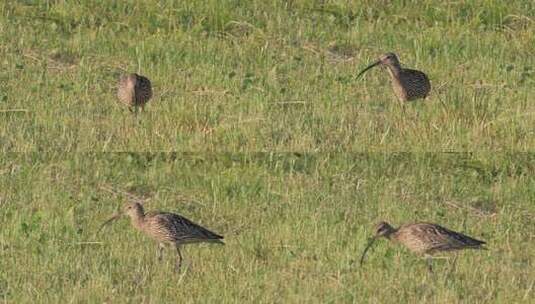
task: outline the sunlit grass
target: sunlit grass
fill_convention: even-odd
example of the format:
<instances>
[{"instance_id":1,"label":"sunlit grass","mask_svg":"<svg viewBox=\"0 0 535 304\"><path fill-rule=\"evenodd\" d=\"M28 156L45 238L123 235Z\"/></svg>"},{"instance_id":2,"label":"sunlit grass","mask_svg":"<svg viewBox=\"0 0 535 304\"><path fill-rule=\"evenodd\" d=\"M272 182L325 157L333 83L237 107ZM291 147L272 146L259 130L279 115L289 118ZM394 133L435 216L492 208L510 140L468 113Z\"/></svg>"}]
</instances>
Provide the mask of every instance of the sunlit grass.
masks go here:
<instances>
[{"instance_id":1,"label":"sunlit grass","mask_svg":"<svg viewBox=\"0 0 535 304\"><path fill-rule=\"evenodd\" d=\"M108 4L92 1L79 3L58 1L8 1L1 4L0 36L3 42L0 48L0 110L24 109L29 112L1 112L0 137L3 151L67 150L72 151L321 151L415 150L432 151L455 150L460 151L505 149L528 150L534 147L535 109L530 101L535 94L534 52L535 9L529 1L478 1L447 3L439 1L390 2L378 1L326 1L325 6L309 1L273 2L255 1L215 1L151 1ZM356 71L385 51L395 51L406 66L423 70L430 76L434 90L429 100L400 106L392 93L387 75L379 69L370 71L362 80L355 81ZM138 122L116 102L114 88L117 77L124 70L135 71L150 77L155 87L155 97Z\"/></svg>"},{"instance_id":2,"label":"sunlit grass","mask_svg":"<svg viewBox=\"0 0 535 304\"><path fill-rule=\"evenodd\" d=\"M219 154L104 154L42 155L36 154L4 156L0 164L0 219L0 298L7 302L177 302L315 302L387 302L395 298L399 303L430 302L449 303L456 302L485 303L493 302L529 303L533 297L533 240L535 185L532 155L457 154L453 155L382 154L304 154ZM146 208L177 212L225 236L226 246L192 245L185 247L185 272L174 273L174 251L166 251L162 264L156 260L156 244L134 230L125 218L96 235L99 225L117 209L123 199L101 189L102 184L151 199ZM387 220L395 225L415 221L432 221L488 241L488 251L468 251L460 253L455 267L451 259L434 261L435 276L429 275L424 262L400 247L381 241L371 250L362 268L357 261L378 220Z\"/></svg>"},{"instance_id":3,"label":"sunlit grass","mask_svg":"<svg viewBox=\"0 0 535 304\"><path fill-rule=\"evenodd\" d=\"M535 44L535 6L529 1L230 1L40 1L26 0L0 2L0 150L30 154L1 154L0 159L0 302L180 303L422 303L529 303L533 297L535 162L531 154L496 154L496 150L530 151L535 147L535 63L532 51ZM156 260L156 245L122 220L97 235L98 227L124 200L101 189L102 184L150 198L147 208L177 212L225 236L226 246L197 245L185 247L185 272L173 272L174 252L168 251L162 264ZM455 267L451 260L435 260L435 277L429 275L421 259L388 242L377 242L361 268L357 261L378 219L397 225L414 221L432 221L487 241L489 250L460 253ZM427 72L434 88L428 100L400 105L392 92L387 74L376 68L357 81L357 71L386 51L395 51L406 66ZM135 117L116 102L115 83L123 71L138 72L152 79L155 95L144 114ZM469 151L474 154L397 154L392 151ZM145 151L179 151L171 154L144 154ZM126 150L133 153L101 153Z\"/></svg>"}]
</instances>

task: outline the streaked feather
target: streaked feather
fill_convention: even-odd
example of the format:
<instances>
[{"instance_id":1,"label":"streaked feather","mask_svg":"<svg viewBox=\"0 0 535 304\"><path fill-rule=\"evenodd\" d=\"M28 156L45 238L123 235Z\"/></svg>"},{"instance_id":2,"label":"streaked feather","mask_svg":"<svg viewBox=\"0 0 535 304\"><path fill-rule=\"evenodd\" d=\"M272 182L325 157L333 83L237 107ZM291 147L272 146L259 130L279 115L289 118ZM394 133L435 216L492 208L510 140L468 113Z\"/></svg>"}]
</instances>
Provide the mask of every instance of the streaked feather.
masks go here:
<instances>
[{"instance_id":1,"label":"streaked feather","mask_svg":"<svg viewBox=\"0 0 535 304\"><path fill-rule=\"evenodd\" d=\"M134 73L132 74L126 74L121 76L118 83L117 90L117 96L120 102L130 107L143 107L152 97L152 86L150 80L146 77Z\"/></svg>"},{"instance_id":2,"label":"streaked feather","mask_svg":"<svg viewBox=\"0 0 535 304\"><path fill-rule=\"evenodd\" d=\"M473 238L432 223L417 223L400 226L390 237L404 245L413 252L429 254L439 251L448 251L453 250L468 249L472 248L476 249L481 247L485 242Z\"/></svg>"}]
</instances>

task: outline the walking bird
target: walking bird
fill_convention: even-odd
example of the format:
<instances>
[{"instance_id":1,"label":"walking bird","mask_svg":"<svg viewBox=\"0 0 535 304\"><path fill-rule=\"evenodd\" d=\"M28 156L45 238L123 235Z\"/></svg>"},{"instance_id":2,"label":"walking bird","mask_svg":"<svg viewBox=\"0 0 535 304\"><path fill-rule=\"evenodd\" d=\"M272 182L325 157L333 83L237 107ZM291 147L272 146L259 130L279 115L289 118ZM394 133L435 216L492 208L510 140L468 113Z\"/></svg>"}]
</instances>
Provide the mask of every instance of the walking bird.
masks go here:
<instances>
[{"instance_id":1,"label":"walking bird","mask_svg":"<svg viewBox=\"0 0 535 304\"><path fill-rule=\"evenodd\" d=\"M391 77L392 85L394 92L400 101L405 102L421 98L425 99L429 94L431 87L430 82L426 74L420 71L401 67L401 65L395 53L385 53L377 61L371 64L360 72L357 76L358 78L367 71L372 68L379 65L386 66L387 69Z\"/></svg>"},{"instance_id":2,"label":"walking bird","mask_svg":"<svg viewBox=\"0 0 535 304\"><path fill-rule=\"evenodd\" d=\"M428 264L428 269L432 272L431 259L431 255L438 252L468 249L485 249L483 246L485 242L445 228L436 224L428 223L423 222L403 225L398 228L394 228L388 222L380 222L376 227L375 236L370 240L361 257L360 264L362 265L366 253L377 238L384 237L388 239L402 244L414 253L425 256Z\"/></svg>"},{"instance_id":3,"label":"walking bird","mask_svg":"<svg viewBox=\"0 0 535 304\"><path fill-rule=\"evenodd\" d=\"M117 96L120 102L124 104L128 107L131 112L137 113L138 108L144 109L145 104L151 99L152 95L152 88L151 83L149 79L143 76L133 73L131 74L126 74L121 76L118 83Z\"/></svg>"},{"instance_id":4,"label":"walking bird","mask_svg":"<svg viewBox=\"0 0 535 304\"><path fill-rule=\"evenodd\" d=\"M162 251L166 244L170 244L175 246L177 253L176 269L180 269L182 262L182 255L180 249L181 245L193 243L208 242L223 244L222 240L223 236L217 234L179 215L173 213L154 211L145 213L143 206L135 202L133 203L126 203L122 212L115 215L102 224L101 229L106 225L124 214L130 217L132 225L139 230L155 240L159 243L158 260L162 261Z\"/></svg>"}]
</instances>

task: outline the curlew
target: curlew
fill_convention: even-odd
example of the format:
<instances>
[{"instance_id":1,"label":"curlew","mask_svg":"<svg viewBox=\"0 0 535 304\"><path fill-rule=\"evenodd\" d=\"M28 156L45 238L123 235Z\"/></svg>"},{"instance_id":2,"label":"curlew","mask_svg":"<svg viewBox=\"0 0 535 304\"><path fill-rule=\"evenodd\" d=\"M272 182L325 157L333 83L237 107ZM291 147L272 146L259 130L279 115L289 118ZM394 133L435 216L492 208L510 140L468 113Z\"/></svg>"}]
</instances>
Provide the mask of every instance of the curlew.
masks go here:
<instances>
[{"instance_id":1,"label":"curlew","mask_svg":"<svg viewBox=\"0 0 535 304\"><path fill-rule=\"evenodd\" d=\"M152 88L151 83L149 79L143 76L133 73L131 74L126 74L121 76L118 83L117 96L120 102L124 104L128 107L131 112L137 113L138 109L144 110L144 107L149 100L151 99L152 95Z\"/></svg>"},{"instance_id":2,"label":"curlew","mask_svg":"<svg viewBox=\"0 0 535 304\"><path fill-rule=\"evenodd\" d=\"M366 253L377 238L384 237L388 239L399 243L405 246L412 252L416 254L425 256L428 264L428 268L432 273L431 259L431 255L440 252L467 249L485 249L483 246L485 242L473 238L432 223L416 223L403 225L396 229L386 222L380 222L376 227L375 236L370 240L361 257L360 264L362 265Z\"/></svg>"},{"instance_id":3,"label":"curlew","mask_svg":"<svg viewBox=\"0 0 535 304\"><path fill-rule=\"evenodd\" d=\"M387 53L379 57L377 61L371 64L360 72L357 76L357 79L368 70L378 65L386 66L391 78L393 90L400 101L403 102L410 101L421 98L425 99L428 96L431 89L431 84L426 74L420 71L401 67L401 65L395 53Z\"/></svg>"},{"instance_id":4,"label":"curlew","mask_svg":"<svg viewBox=\"0 0 535 304\"><path fill-rule=\"evenodd\" d=\"M101 229L107 224L118 218L124 214L130 217L132 225L139 230L155 240L159 243L158 250L158 258L161 262L163 255L163 250L166 244L170 244L175 246L177 254L176 268L179 270L182 264L182 255L179 247L185 244L207 242L225 244L221 241L223 237L179 215L173 213L154 211L145 213L144 209L142 205L134 202L135 203L126 203L122 212L115 215L102 224Z\"/></svg>"}]
</instances>

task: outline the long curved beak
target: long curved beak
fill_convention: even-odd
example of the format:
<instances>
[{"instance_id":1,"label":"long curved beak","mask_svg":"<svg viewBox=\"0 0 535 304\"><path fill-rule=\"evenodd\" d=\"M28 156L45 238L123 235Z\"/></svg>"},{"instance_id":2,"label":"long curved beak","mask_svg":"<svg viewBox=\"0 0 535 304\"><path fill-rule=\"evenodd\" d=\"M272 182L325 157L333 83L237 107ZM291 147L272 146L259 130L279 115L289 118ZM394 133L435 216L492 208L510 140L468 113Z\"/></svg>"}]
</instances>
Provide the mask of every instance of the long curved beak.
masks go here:
<instances>
[{"instance_id":1,"label":"long curved beak","mask_svg":"<svg viewBox=\"0 0 535 304\"><path fill-rule=\"evenodd\" d=\"M367 252L371 247L377 238L376 236L375 236L371 238L368 243L367 246L363 252L360 261L360 262L361 267L364 261L365 256Z\"/></svg>"},{"instance_id":2,"label":"long curved beak","mask_svg":"<svg viewBox=\"0 0 535 304\"><path fill-rule=\"evenodd\" d=\"M98 235L102 229L108 224L121 217L122 214L118 213L115 214L110 218L103 223L100 227L97 233Z\"/></svg>"},{"instance_id":3,"label":"long curved beak","mask_svg":"<svg viewBox=\"0 0 535 304\"><path fill-rule=\"evenodd\" d=\"M358 79L360 76L370 69L380 64L382 62L379 60L371 64L364 69L360 72L359 73L356 78Z\"/></svg>"}]
</instances>

